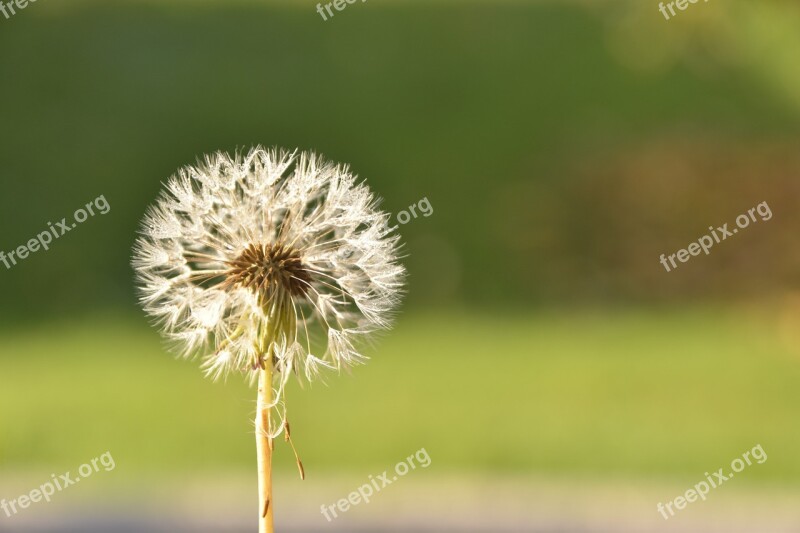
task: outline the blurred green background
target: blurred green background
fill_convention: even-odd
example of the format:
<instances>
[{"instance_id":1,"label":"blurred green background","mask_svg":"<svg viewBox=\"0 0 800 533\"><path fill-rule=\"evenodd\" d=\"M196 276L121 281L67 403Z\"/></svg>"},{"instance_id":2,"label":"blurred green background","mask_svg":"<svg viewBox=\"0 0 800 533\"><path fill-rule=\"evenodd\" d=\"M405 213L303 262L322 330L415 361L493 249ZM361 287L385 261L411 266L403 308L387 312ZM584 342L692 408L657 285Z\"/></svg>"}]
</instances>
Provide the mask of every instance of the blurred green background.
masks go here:
<instances>
[{"instance_id":1,"label":"blurred green background","mask_svg":"<svg viewBox=\"0 0 800 533\"><path fill-rule=\"evenodd\" d=\"M800 190L800 5L774 0L699 3L666 22L652 1L609 2L359 2L324 22L311 2L39 1L0 24L0 169L0 250L10 251L102 194L112 207L9 270L0 265L0 476L68 470L106 450L112 451L123 479L201 471L253 471L251 424L255 393L235 377L220 385L204 380L195 365L170 358L136 304L129 258L139 221L167 177L204 153L261 144L312 149L351 165L396 213L427 197L435 211L400 228L409 252L410 293L397 328L370 351L370 365L307 391L289 390L289 408L296 442L309 472L346 472L361 479L426 446L438 475L559 476L692 481L760 443L771 459L748 473L747 483L798 484L800 392L800 248L797 244ZM765 200L774 219L760 222L669 274L657 261ZM295 468L289 448L279 445L276 461L283 473Z\"/></svg>"}]
</instances>

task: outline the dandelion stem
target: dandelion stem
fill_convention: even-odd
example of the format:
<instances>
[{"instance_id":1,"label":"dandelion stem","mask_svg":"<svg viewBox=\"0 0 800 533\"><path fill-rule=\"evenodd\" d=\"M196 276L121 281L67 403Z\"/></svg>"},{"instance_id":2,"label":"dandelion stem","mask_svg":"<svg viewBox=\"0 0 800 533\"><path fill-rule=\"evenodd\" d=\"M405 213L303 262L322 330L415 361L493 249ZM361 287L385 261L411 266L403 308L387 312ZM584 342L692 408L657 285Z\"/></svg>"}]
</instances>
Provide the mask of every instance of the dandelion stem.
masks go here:
<instances>
[{"instance_id":1,"label":"dandelion stem","mask_svg":"<svg viewBox=\"0 0 800 533\"><path fill-rule=\"evenodd\" d=\"M272 373L272 366L268 360L260 371L259 377L256 421L256 436L258 463L259 509L259 533L274 533L273 518L272 486L272 455L273 443L270 437L270 422L271 410L270 406L273 402Z\"/></svg>"}]
</instances>

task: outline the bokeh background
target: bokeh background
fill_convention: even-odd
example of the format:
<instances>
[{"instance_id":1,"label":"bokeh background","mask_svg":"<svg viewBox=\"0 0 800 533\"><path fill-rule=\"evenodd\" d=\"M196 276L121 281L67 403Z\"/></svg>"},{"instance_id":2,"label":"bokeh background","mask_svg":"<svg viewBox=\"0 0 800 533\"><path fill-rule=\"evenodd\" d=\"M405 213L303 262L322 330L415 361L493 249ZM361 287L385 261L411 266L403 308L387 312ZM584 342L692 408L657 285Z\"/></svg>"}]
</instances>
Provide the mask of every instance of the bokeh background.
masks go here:
<instances>
[{"instance_id":1,"label":"bokeh background","mask_svg":"<svg viewBox=\"0 0 800 533\"><path fill-rule=\"evenodd\" d=\"M300 483L289 447L276 442L276 521L282 531L704 531L796 531L800 526L800 428L800 213L800 6L789 0L702 1L666 21L654 1L359 1L324 22L311 1L40 0L0 23L0 250L9 252L102 194L111 208L0 275L0 498L11 499L108 451L117 466L9 518L0 512L0 531L255 531L254 390L234 377L224 384L205 381L195 364L171 358L137 306L129 259L139 220L167 177L206 152L246 149L255 144L312 149L352 166L397 214L426 197L434 211L400 227L407 246L410 290L398 327L368 352L372 362L323 386L288 391L293 433L309 477ZM433 461L330 523L323 518L319 505L330 504L423 447ZM769 457L665 522L655 504L668 501L759 443ZM765 200L774 214L668 274L658 261Z\"/></svg>"}]
</instances>

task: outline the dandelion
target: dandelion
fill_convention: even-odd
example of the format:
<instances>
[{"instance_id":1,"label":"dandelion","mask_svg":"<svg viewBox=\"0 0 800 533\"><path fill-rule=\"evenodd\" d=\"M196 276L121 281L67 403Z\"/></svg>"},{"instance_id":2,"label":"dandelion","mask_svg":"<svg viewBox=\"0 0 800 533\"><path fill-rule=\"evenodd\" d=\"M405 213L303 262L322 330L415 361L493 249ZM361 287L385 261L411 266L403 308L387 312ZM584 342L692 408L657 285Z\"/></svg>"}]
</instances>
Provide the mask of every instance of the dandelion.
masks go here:
<instances>
[{"instance_id":1,"label":"dandelion","mask_svg":"<svg viewBox=\"0 0 800 533\"><path fill-rule=\"evenodd\" d=\"M301 383L323 378L326 372L347 370L367 359L357 348L374 333L388 329L402 294L405 270L398 260L399 237L389 225L389 216L378 209L379 200L343 165L335 165L314 154L268 150L258 147L243 155L216 154L177 173L145 216L132 260L140 291L140 302L173 347L186 358L201 357L204 374L217 380L239 372L258 385L256 428L259 475L259 532L272 532L271 471L273 439L283 433L294 451L286 412L285 389L292 373ZM304 477L302 464L297 457L299 472Z\"/></svg>"}]
</instances>

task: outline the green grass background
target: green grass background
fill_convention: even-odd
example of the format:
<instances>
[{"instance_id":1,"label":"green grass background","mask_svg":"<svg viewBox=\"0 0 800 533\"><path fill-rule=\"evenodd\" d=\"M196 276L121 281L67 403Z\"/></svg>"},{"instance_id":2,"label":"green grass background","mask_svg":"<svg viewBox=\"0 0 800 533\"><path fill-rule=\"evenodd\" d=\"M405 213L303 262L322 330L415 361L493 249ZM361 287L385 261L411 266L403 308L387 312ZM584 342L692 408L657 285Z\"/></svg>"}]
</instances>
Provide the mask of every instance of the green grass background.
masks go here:
<instances>
[{"instance_id":1,"label":"green grass background","mask_svg":"<svg viewBox=\"0 0 800 533\"><path fill-rule=\"evenodd\" d=\"M725 465L759 443L771 458L752 473L753 479L791 481L800 473L800 436L795 423L800 413L797 354L777 341L773 323L758 314L708 309L689 312L633 312L539 315L419 314L402 319L396 331L369 352L374 359L348 376L331 376L328 386L315 385L302 393L294 386L288 395L293 434L309 472L369 471L391 465L421 447L426 447L440 473L505 473L511 475L581 475L627 478L696 474ZM63 465L67 470L109 449L129 474L251 470L253 458L252 416L255 392L234 375L226 385L202 379L197 365L165 355L156 334L140 320L120 316L7 332L2 335L6 368L0 389L0 464L18 469ZM278 441L277 463L284 470L294 468L289 447Z\"/></svg>"}]
</instances>

